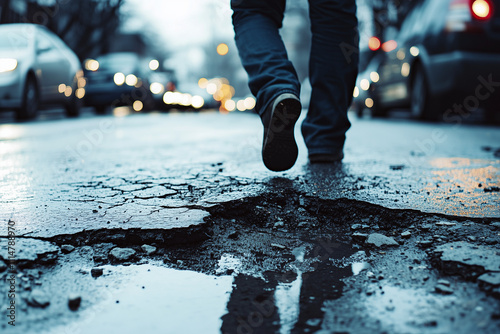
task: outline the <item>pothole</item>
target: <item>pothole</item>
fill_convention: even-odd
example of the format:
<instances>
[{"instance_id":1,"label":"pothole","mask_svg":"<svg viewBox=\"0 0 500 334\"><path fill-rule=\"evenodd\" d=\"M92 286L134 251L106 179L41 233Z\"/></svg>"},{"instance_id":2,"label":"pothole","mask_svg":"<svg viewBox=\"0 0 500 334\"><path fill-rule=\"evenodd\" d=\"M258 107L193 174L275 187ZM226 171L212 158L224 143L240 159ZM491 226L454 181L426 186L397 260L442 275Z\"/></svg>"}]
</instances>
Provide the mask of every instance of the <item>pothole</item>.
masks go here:
<instances>
[{"instance_id":1,"label":"pothole","mask_svg":"<svg viewBox=\"0 0 500 334\"><path fill-rule=\"evenodd\" d=\"M500 229L493 218L473 219L424 213L408 210L394 210L364 202L345 199L330 200L309 196L292 188L286 188L257 196L238 199L205 208L209 213L203 224L174 229L103 229L53 237L41 241L59 246L62 250L54 256L54 252L42 252L24 262L20 261L16 276L19 282L20 312L26 312L26 333L30 333L30 322L53 310L72 315L68 319L75 319L75 312L54 305L29 311L28 301L34 290L46 290L52 275L65 266L72 266L63 273L74 283L82 275L97 282L107 275L100 269L115 268L125 271L145 265L199 273L213 277L231 277L233 287L227 300L226 313L221 315L223 332L312 332L327 328L331 324L344 329L338 322L328 322L325 306L353 295L353 290L364 299L380 295L381 291L399 291L398 289L418 289L439 299L449 294L459 299L464 295L477 293L478 284L467 285L466 280L442 268L448 268L434 250L459 242L475 247L484 247L493 261L499 257ZM414 318L407 324L393 328L416 328L416 332L426 326L438 329L459 328L460 321L453 322L426 315L426 322ZM474 270L474 275L465 276L475 282L481 274L487 274L482 282L493 282L483 290L495 296L495 270L487 266L482 269L472 265L454 267L463 271ZM445 315L460 311L463 305L447 303ZM500 304L484 296L475 306L484 308L490 303ZM374 319L363 322L371 329L383 326ZM482 328L492 328L500 322L496 318ZM442 274L453 274L446 282L438 282ZM1 275L4 280L11 270L5 267ZM82 312L91 307L90 303L82 302ZM384 301L388 306L383 312L392 312L390 301ZM488 315L493 318L499 315L490 309ZM344 314L345 324L349 323L349 314ZM83 301L86 297L84 288L80 294ZM3 292L0 301L5 301L7 294ZM28 243L30 238L18 238ZM58 303L64 303L65 298L59 298ZM372 305L368 299L363 305ZM438 285L446 287L437 290Z\"/></svg>"}]
</instances>

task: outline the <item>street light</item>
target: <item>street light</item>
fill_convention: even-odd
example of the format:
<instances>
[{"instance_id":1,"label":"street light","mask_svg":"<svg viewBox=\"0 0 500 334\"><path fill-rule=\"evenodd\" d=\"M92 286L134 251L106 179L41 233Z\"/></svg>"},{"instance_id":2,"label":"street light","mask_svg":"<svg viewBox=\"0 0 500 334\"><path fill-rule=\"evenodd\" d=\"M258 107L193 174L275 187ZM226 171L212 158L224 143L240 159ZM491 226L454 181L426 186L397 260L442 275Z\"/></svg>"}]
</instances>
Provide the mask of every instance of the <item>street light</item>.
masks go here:
<instances>
[{"instance_id":1,"label":"street light","mask_svg":"<svg viewBox=\"0 0 500 334\"><path fill-rule=\"evenodd\" d=\"M220 43L217 47L217 53L222 56L226 55L228 53L229 49L226 43Z\"/></svg>"},{"instance_id":2,"label":"street light","mask_svg":"<svg viewBox=\"0 0 500 334\"><path fill-rule=\"evenodd\" d=\"M153 59L149 62L149 66L150 70L155 71L159 68L159 61L155 59Z\"/></svg>"}]
</instances>

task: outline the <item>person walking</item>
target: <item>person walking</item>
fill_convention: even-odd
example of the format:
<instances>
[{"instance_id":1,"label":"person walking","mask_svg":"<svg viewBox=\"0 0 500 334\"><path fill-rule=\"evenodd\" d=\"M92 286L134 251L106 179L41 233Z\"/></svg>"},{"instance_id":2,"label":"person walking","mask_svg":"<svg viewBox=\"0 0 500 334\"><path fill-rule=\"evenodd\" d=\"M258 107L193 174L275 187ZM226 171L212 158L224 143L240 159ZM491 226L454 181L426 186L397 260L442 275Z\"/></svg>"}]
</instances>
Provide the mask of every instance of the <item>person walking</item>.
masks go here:
<instances>
[{"instance_id":1,"label":"person walking","mask_svg":"<svg viewBox=\"0 0 500 334\"><path fill-rule=\"evenodd\" d=\"M265 166L272 171L283 171L292 167L296 162L298 150L294 135L294 129L301 112L300 93L300 83L293 65L288 58L286 49L279 33L283 20L287 0L231 0L232 18L236 43L242 64L249 76L249 88L257 100L256 109L261 118L264 128L262 155ZM310 163L330 163L342 161L345 134L350 127L347 112L352 100L352 95L357 74L358 59L357 44L357 24L355 0L309 0L309 15L311 23L312 41L309 64L309 77L312 88L311 98L307 115L301 127L302 132L307 148Z\"/></svg>"}]
</instances>

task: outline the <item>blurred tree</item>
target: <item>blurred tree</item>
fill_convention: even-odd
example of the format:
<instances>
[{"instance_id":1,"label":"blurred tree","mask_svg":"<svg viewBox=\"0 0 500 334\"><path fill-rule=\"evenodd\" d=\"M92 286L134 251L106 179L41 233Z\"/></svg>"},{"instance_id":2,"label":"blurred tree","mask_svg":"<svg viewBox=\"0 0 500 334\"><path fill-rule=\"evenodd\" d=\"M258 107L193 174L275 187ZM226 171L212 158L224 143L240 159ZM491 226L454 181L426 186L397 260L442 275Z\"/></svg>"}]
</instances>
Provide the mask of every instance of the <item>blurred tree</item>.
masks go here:
<instances>
[{"instance_id":1,"label":"blurred tree","mask_svg":"<svg viewBox=\"0 0 500 334\"><path fill-rule=\"evenodd\" d=\"M10 10L10 4L11 0L2 0L1 2L0 11L1 9L0 23L7 23L8 21L9 14Z\"/></svg>"},{"instance_id":2,"label":"blurred tree","mask_svg":"<svg viewBox=\"0 0 500 334\"><path fill-rule=\"evenodd\" d=\"M108 52L115 34L117 32L120 22L120 17L119 10L125 0L88 0L78 1L56 0L56 12L48 26L52 30L64 40L75 52L82 59L100 54Z\"/></svg>"},{"instance_id":3,"label":"blurred tree","mask_svg":"<svg viewBox=\"0 0 500 334\"><path fill-rule=\"evenodd\" d=\"M112 40L120 25L120 9L125 0L81 0L77 1L65 0L0 0L1 8L1 23L34 23L46 26L65 41L81 59L109 51ZM26 9L23 15L12 15L17 13L12 10L15 3L17 7Z\"/></svg>"},{"instance_id":4,"label":"blurred tree","mask_svg":"<svg viewBox=\"0 0 500 334\"><path fill-rule=\"evenodd\" d=\"M372 6L375 29L375 36L383 39L386 28L390 26L395 28L398 30L409 12L417 4L423 0L369 0L368 4Z\"/></svg>"}]
</instances>

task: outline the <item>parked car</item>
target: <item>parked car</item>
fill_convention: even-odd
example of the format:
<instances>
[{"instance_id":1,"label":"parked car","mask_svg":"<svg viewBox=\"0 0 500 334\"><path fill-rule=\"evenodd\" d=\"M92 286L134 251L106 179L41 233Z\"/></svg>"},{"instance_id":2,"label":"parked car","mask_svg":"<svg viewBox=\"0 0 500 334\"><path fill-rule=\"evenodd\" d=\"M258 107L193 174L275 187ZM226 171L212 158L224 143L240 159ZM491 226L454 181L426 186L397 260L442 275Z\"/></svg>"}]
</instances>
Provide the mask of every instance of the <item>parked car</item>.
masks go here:
<instances>
[{"instance_id":1,"label":"parked car","mask_svg":"<svg viewBox=\"0 0 500 334\"><path fill-rule=\"evenodd\" d=\"M365 109L372 109L372 115L373 113L377 116L376 112L377 108L374 104L373 94L380 79L379 71L381 63L385 55L379 52L373 54L368 63L360 72L357 77L355 88L353 94L353 99L352 106L359 118L362 116Z\"/></svg>"},{"instance_id":2,"label":"parked car","mask_svg":"<svg viewBox=\"0 0 500 334\"><path fill-rule=\"evenodd\" d=\"M410 11L394 41L381 47L387 51L380 67L380 79L373 93L374 105L378 114L383 114L390 108L409 107L414 117L425 119L439 119L450 120L453 114L464 115L479 108L486 110L488 115L493 116L500 114L500 89L497 84L500 80L500 0L422 0Z\"/></svg>"},{"instance_id":3,"label":"parked car","mask_svg":"<svg viewBox=\"0 0 500 334\"><path fill-rule=\"evenodd\" d=\"M84 65L87 84L85 99L85 104L94 107L98 113L104 113L107 108L127 105L132 107L137 111L153 107L153 98L148 80L149 70L147 62L136 53L128 52L118 52L107 54L100 56L95 59L87 59Z\"/></svg>"},{"instance_id":4,"label":"parked car","mask_svg":"<svg viewBox=\"0 0 500 334\"><path fill-rule=\"evenodd\" d=\"M81 101L85 93L85 81L79 59L71 49L58 37L43 26L32 24L2 24L0 28L0 110L15 110L17 119L22 120L30 119L36 116L40 107L46 105L58 104L64 106L68 116L79 116Z\"/></svg>"}]
</instances>

